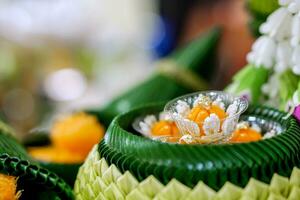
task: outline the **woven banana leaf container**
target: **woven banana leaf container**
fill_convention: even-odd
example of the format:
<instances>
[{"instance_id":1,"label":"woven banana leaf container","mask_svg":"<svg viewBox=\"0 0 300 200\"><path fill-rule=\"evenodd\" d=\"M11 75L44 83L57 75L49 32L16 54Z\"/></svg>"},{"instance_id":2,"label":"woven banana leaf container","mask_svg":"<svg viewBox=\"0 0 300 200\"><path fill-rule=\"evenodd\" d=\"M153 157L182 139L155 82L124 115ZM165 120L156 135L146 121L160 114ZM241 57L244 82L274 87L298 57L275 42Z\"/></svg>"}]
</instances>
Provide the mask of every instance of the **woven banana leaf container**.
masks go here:
<instances>
[{"instance_id":1,"label":"woven banana leaf container","mask_svg":"<svg viewBox=\"0 0 300 200\"><path fill-rule=\"evenodd\" d=\"M298 168L300 164L300 130L296 121L291 117L287 119L283 118L286 114L270 108L255 106L250 107L243 117L249 119L255 118L261 121L264 126L275 125L280 126L281 134L274 137L257 142L235 144L213 145L183 145L163 143L142 137L132 129L132 122L137 116L156 113L162 110L162 105L152 105L133 110L114 119L107 132L104 140L93 149L86 161L80 169L74 187L76 199L274 199L278 198L287 199L297 199L300 194L299 186L300 172Z\"/></svg>"},{"instance_id":2,"label":"woven banana leaf container","mask_svg":"<svg viewBox=\"0 0 300 200\"><path fill-rule=\"evenodd\" d=\"M21 199L57 199L55 200L64 199L73 199L73 192L70 186L66 183L59 177L55 174L51 172L46 169L41 167L36 163L27 155L26 151L16 140L12 135L11 129L7 126L4 123L0 122L0 173L1 173L17 177L18 179L17 185L17 189L22 192Z\"/></svg>"},{"instance_id":3,"label":"woven banana leaf container","mask_svg":"<svg viewBox=\"0 0 300 200\"><path fill-rule=\"evenodd\" d=\"M44 168L49 170L49 171L53 172L59 176L61 178L68 184L71 186L73 186L80 166L83 164L81 163L69 164L59 163L43 162L39 162L39 165Z\"/></svg>"},{"instance_id":4,"label":"woven banana leaf container","mask_svg":"<svg viewBox=\"0 0 300 200\"><path fill-rule=\"evenodd\" d=\"M126 112L137 106L147 103L166 101L170 100L178 96L195 91L204 90L208 88L207 80L208 82L212 76L214 67L214 59L215 51L220 35L220 28L215 28L204 34L192 41L185 47L174 52L172 55L165 59L158 62L156 73L144 81L117 97L108 104L102 108L87 111L97 116L100 122L107 126L107 127L114 117L121 113Z\"/></svg>"}]
</instances>

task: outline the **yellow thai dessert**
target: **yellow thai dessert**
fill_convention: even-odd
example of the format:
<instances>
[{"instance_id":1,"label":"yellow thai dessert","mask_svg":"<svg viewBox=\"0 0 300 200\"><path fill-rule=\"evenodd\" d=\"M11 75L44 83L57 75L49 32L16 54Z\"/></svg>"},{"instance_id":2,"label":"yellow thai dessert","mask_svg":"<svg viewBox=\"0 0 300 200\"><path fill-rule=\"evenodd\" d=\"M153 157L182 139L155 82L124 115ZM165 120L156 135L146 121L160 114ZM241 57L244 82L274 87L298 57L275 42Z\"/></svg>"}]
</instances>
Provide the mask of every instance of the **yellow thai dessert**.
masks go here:
<instances>
[{"instance_id":1,"label":"yellow thai dessert","mask_svg":"<svg viewBox=\"0 0 300 200\"><path fill-rule=\"evenodd\" d=\"M104 134L104 129L99 123L96 117L82 112L83 113L77 113L73 115L63 118L57 121L52 127L50 137L53 145L59 148L68 150L74 153L78 153L78 154L86 156L95 144L96 144L103 138Z\"/></svg>"},{"instance_id":2,"label":"yellow thai dessert","mask_svg":"<svg viewBox=\"0 0 300 200\"><path fill-rule=\"evenodd\" d=\"M249 142L258 141L263 139L261 132L261 130L257 127L252 126L252 127L247 123L244 123L246 122L238 124L238 125L235 131L234 131L230 140L230 142L239 142L237 143L244 142Z\"/></svg>"},{"instance_id":3,"label":"yellow thai dessert","mask_svg":"<svg viewBox=\"0 0 300 200\"><path fill-rule=\"evenodd\" d=\"M103 138L104 134L104 130L103 126L99 123L96 117L85 113L81 112L62 118L55 122L52 128L50 133L51 145L44 147L37 147L29 148L29 153L35 158L42 161L54 162L65 163L75 163L82 162L88 154L92 147L96 144Z\"/></svg>"},{"instance_id":4,"label":"yellow thai dessert","mask_svg":"<svg viewBox=\"0 0 300 200\"><path fill-rule=\"evenodd\" d=\"M17 181L16 177L5 175L0 173L0 200L18 200L21 195L21 191L17 192Z\"/></svg>"},{"instance_id":5,"label":"yellow thai dessert","mask_svg":"<svg viewBox=\"0 0 300 200\"><path fill-rule=\"evenodd\" d=\"M208 92L206 95L200 94L196 96L193 94L189 96L187 95L169 102L165 107L165 111L155 115L147 115L141 119L139 116L133 124L133 128L142 134L147 137L164 142L183 144L199 144L222 143L234 143L251 142L273 137L277 133L273 129L263 134L258 122L249 122L241 120L239 123L239 118L241 114L247 107L246 100L238 97L232 97L222 93L220 94L216 92Z\"/></svg>"},{"instance_id":6,"label":"yellow thai dessert","mask_svg":"<svg viewBox=\"0 0 300 200\"><path fill-rule=\"evenodd\" d=\"M39 160L46 162L63 163L78 163L82 162L85 158L85 156L75 153L73 153L70 151L53 146L48 146L44 147L32 147L28 149L29 154L36 159Z\"/></svg>"},{"instance_id":7,"label":"yellow thai dessert","mask_svg":"<svg viewBox=\"0 0 300 200\"><path fill-rule=\"evenodd\" d=\"M175 122L165 120L161 120L153 124L152 129L151 127L151 132L152 136L179 136L179 131L175 123Z\"/></svg>"}]
</instances>

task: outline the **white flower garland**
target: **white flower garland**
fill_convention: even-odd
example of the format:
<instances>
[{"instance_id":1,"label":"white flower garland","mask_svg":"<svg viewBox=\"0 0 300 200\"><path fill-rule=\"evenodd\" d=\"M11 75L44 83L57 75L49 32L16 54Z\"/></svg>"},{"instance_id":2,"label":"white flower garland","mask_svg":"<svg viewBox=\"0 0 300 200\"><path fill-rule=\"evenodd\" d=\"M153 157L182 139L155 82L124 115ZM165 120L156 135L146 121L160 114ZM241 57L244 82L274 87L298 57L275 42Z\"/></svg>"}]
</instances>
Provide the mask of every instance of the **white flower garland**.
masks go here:
<instances>
[{"instance_id":1,"label":"white flower garland","mask_svg":"<svg viewBox=\"0 0 300 200\"><path fill-rule=\"evenodd\" d=\"M267 18L266 22L261 25L259 30L263 35L257 39L255 43L253 44L251 52L248 53L247 57L247 61L253 64L258 67L264 67L269 69L271 68L275 70L275 72L282 72L290 67L294 74L300 75L300 0L279 0L279 4L282 6L275 11Z\"/></svg>"}]
</instances>

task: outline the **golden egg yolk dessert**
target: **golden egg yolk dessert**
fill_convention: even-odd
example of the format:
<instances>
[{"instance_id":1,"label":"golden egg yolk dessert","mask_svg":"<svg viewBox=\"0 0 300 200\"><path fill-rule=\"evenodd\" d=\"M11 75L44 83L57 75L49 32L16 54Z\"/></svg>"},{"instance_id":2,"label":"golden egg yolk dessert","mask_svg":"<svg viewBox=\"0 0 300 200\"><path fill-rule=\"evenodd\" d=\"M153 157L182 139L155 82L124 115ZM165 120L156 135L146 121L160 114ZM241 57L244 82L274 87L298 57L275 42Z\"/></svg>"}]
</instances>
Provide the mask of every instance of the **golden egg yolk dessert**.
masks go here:
<instances>
[{"instance_id":1,"label":"golden egg yolk dessert","mask_svg":"<svg viewBox=\"0 0 300 200\"><path fill-rule=\"evenodd\" d=\"M89 115L85 113L76 113L76 114L69 116L63 118L55 122L51 130L50 135L51 145L47 146L37 147L32 147L28 149L29 154L34 158L38 160L47 162L66 163L82 163L94 145L98 143L103 138L104 134L104 129L100 123L98 122L96 117Z\"/></svg>"},{"instance_id":2,"label":"golden egg yolk dessert","mask_svg":"<svg viewBox=\"0 0 300 200\"><path fill-rule=\"evenodd\" d=\"M69 150L74 153L81 154L82 156L86 156L95 144L99 143L99 141L103 138L104 134L104 129L98 122L96 117L89 115L85 113L76 113L76 114L63 118L56 122L53 126L51 130L50 138L53 145L61 149Z\"/></svg>"},{"instance_id":3,"label":"golden egg yolk dessert","mask_svg":"<svg viewBox=\"0 0 300 200\"><path fill-rule=\"evenodd\" d=\"M172 136L176 137L179 136L179 131L175 123L175 122L168 121L164 120L162 120L153 124L152 129L151 127L151 132L152 136Z\"/></svg>"},{"instance_id":4,"label":"golden egg yolk dessert","mask_svg":"<svg viewBox=\"0 0 300 200\"><path fill-rule=\"evenodd\" d=\"M21 192L17 192L17 181L16 177L6 175L2 174L0 174L0 200L17 200L21 196Z\"/></svg>"},{"instance_id":5,"label":"golden egg yolk dessert","mask_svg":"<svg viewBox=\"0 0 300 200\"><path fill-rule=\"evenodd\" d=\"M203 129L203 122L204 122L206 118L210 116L210 114L215 114L221 119L223 119L227 117L227 115L225 111L223 109L216 105L210 105L210 106L206 108L200 105L196 105L198 106L193 107L187 117L187 119L188 119L197 123L200 129L200 134L201 136L205 135Z\"/></svg>"},{"instance_id":6,"label":"golden egg yolk dessert","mask_svg":"<svg viewBox=\"0 0 300 200\"><path fill-rule=\"evenodd\" d=\"M199 125L201 125L203 122L209 115L210 114L208 110L201 106L195 106L190 112L187 117L190 121L191 120L195 122Z\"/></svg>"},{"instance_id":7,"label":"golden egg yolk dessert","mask_svg":"<svg viewBox=\"0 0 300 200\"><path fill-rule=\"evenodd\" d=\"M227 116L226 112L225 111L225 110L220 107L216 105L212 105L209 110L210 114L214 113L215 114L221 119L225 119Z\"/></svg>"},{"instance_id":8,"label":"golden egg yolk dessert","mask_svg":"<svg viewBox=\"0 0 300 200\"><path fill-rule=\"evenodd\" d=\"M243 129L238 129L234 131L231 139L229 140L232 142L249 142L258 141L262 139L262 134L257 131L251 128L241 128Z\"/></svg>"},{"instance_id":9,"label":"golden egg yolk dessert","mask_svg":"<svg viewBox=\"0 0 300 200\"><path fill-rule=\"evenodd\" d=\"M38 160L47 162L64 163L78 163L82 162L85 158L83 155L66 150L57 147L51 146L46 146L44 147L32 147L28 149L29 154L33 157Z\"/></svg>"}]
</instances>

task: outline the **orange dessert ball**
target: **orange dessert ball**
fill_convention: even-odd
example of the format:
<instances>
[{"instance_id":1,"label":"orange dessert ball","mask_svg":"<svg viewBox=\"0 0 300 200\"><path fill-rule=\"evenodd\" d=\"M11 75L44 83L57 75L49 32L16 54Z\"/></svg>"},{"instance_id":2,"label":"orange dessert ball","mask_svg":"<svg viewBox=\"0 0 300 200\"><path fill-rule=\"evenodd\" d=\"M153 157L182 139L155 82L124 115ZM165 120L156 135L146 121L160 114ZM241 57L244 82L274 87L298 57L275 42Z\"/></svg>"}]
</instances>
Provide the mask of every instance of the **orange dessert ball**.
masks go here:
<instances>
[{"instance_id":1,"label":"orange dessert ball","mask_svg":"<svg viewBox=\"0 0 300 200\"><path fill-rule=\"evenodd\" d=\"M34 158L37 160L46 162L63 163L81 163L84 161L85 157L83 155L66 150L52 146L47 146L43 147L32 147L28 149L29 154Z\"/></svg>"},{"instance_id":2,"label":"orange dessert ball","mask_svg":"<svg viewBox=\"0 0 300 200\"><path fill-rule=\"evenodd\" d=\"M160 121L155 123L152 127L151 132L153 136L179 136L179 131L175 123L176 122L164 121L166 120L162 120Z\"/></svg>"},{"instance_id":3,"label":"orange dessert ball","mask_svg":"<svg viewBox=\"0 0 300 200\"><path fill-rule=\"evenodd\" d=\"M202 124L207 117L208 117L210 113L204 108L201 106L195 106L190 112L187 118L190 120L194 121L195 122L200 126L201 125L202 127Z\"/></svg>"},{"instance_id":4,"label":"orange dessert ball","mask_svg":"<svg viewBox=\"0 0 300 200\"><path fill-rule=\"evenodd\" d=\"M19 199L19 198L21 194L20 192L17 192L17 181L15 177L2 174L0 174L0 199L3 200L15 200Z\"/></svg>"},{"instance_id":5,"label":"orange dessert ball","mask_svg":"<svg viewBox=\"0 0 300 200\"><path fill-rule=\"evenodd\" d=\"M217 115L221 120L226 118L227 116L226 112L221 108L220 107L216 105L212 105L210 109L209 108L209 112L212 114L213 113Z\"/></svg>"},{"instance_id":6,"label":"orange dessert ball","mask_svg":"<svg viewBox=\"0 0 300 200\"><path fill-rule=\"evenodd\" d=\"M258 132L253 129L249 128L244 128L246 129L239 129L235 130L232 137L230 141L233 142L247 142L258 141L262 139L262 137L261 133Z\"/></svg>"},{"instance_id":7,"label":"orange dessert ball","mask_svg":"<svg viewBox=\"0 0 300 200\"><path fill-rule=\"evenodd\" d=\"M204 132L202 127L203 125L204 120L208 117L209 117L210 114L208 110L203 107L199 105L197 106L195 106L190 112L187 118L192 121L193 121L198 124L198 125L200 129L200 135L204 135Z\"/></svg>"},{"instance_id":8,"label":"orange dessert ball","mask_svg":"<svg viewBox=\"0 0 300 200\"><path fill-rule=\"evenodd\" d=\"M95 144L99 143L99 141L103 138L104 134L104 129L98 122L96 117L89 115L85 113L76 113L76 114L63 118L55 123L52 128L50 136L53 146L63 149L68 150L74 153L79 154L86 156Z\"/></svg>"}]
</instances>

